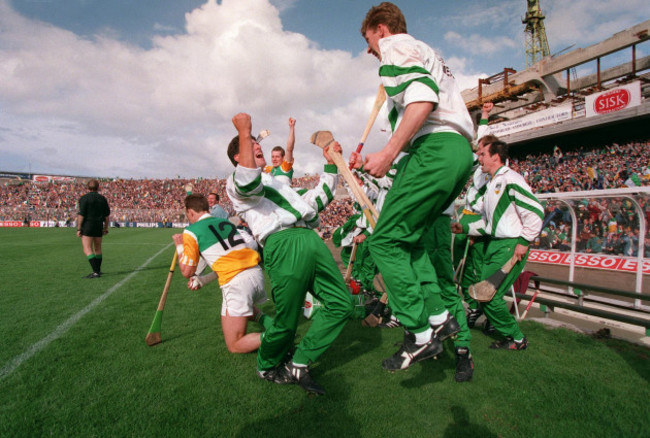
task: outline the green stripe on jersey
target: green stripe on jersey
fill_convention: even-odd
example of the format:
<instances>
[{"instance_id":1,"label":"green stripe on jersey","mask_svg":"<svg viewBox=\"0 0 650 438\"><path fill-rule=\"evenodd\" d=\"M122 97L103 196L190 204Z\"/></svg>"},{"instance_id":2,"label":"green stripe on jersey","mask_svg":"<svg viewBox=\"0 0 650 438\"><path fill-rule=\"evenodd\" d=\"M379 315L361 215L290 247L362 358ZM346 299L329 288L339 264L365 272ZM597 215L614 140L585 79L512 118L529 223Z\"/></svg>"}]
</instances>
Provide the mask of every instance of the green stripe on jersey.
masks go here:
<instances>
[{"instance_id":1,"label":"green stripe on jersey","mask_svg":"<svg viewBox=\"0 0 650 438\"><path fill-rule=\"evenodd\" d=\"M404 67L393 65L382 65L379 70L379 75L387 77L395 77L407 74L414 74L418 73L426 75L430 75L430 72L424 68L420 66L416 66Z\"/></svg>"},{"instance_id":2,"label":"green stripe on jersey","mask_svg":"<svg viewBox=\"0 0 650 438\"><path fill-rule=\"evenodd\" d=\"M522 208L527 210L537 215L542 221L544 220L544 216L542 212L538 209L534 207L529 204L518 199L515 199L515 204Z\"/></svg>"},{"instance_id":3,"label":"green stripe on jersey","mask_svg":"<svg viewBox=\"0 0 650 438\"><path fill-rule=\"evenodd\" d=\"M501 218L508 208L512 200L510 198L508 190L508 186L506 186L502 195L499 199L492 218L492 229L490 235L494 236L496 232L497 226Z\"/></svg>"},{"instance_id":4,"label":"green stripe on jersey","mask_svg":"<svg viewBox=\"0 0 650 438\"><path fill-rule=\"evenodd\" d=\"M396 107L393 107L389 113L388 115L388 119L391 126L391 132L394 132L395 130L399 114L399 112Z\"/></svg>"},{"instance_id":5,"label":"green stripe on jersey","mask_svg":"<svg viewBox=\"0 0 650 438\"><path fill-rule=\"evenodd\" d=\"M492 220L492 230L491 234L495 235L496 230L498 223L512 201L517 205L538 215L543 221L543 213L536 208L522 201L518 200L515 196L511 196L511 191L517 192L534 201L538 202L534 196L522 187L516 184L510 184L505 187L503 195L500 198L496 207Z\"/></svg>"},{"instance_id":6,"label":"green stripe on jersey","mask_svg":"<svg viewBox=\"0 0 650 438\"><path fill-rule=\"evenodd\" d=\"M254 179L254 180L249 183L245 185L240 185L236 184L236 186L238 190L242 195L246 196L250 196L255 188L259 186L261 183L261 174Z\"/></svg>"},{"instance_id":7,"label":"green stripe on jersey","mask_svg":"<svg viewBox=\"0 0 650 438\"><path fill-rule=\"evenodd\" d=\"M328 203L332 201L334 197L332 192L328 185L327 184L323 184L323 190L327 197ZM321 210L322 209L319 209L319 213Z\"/></svg>"},{"instance_id":8,"label":"green stripe on jersey","mask_svg":"<svg viewBox=\"0 0 650 438\"><path fill-rule=\"evenodd\" d=\"M268 186L264 186L264 197L268 199L279 207L283 209L291 214L298 220L302 219L301 213L296 210L278 191Z\"/></svg>"},{"instance_id":9,"label":"green stripe on jersey","mask_svg":"<svg viewBox=\"0 0 650 438\"><path fill-rule=\"evenodd\" d=\"M385 87L385 91L390 98L402 92L414 81L420 82L432 89L438 96L439 92L439 88L435 82L431 77L431 73L422 67L418 66L402 67L391 65L385 65L380 67L379 71L379 75L385 77L396 77L404 75L416 75L420 74L424 75L405 81L396 87Z\"/></svg>"},{"instance_id":10,"label":"green stripe on jersey","mask_svg":"<svg viewBox=\"0 0 650 438\"><path fill-rule=\"evenodd\" d=\"M512 190L522 195L526 198L530 199L533 203L539 204L538 199L531 193L520 186L515 184L511 184L506 187L508 191ZM535 214L543 221L544 217L544 213L534 206L527 203L521 200L515 198L515 204Z\"/></svg>"},{"instance_id":11,"label":"green stripe on jersey","mask_svg":"<svg viewBox=\"0 0 650 438\"><path fill-rule=\"evenodd\" d=\"M398 94L402 92L409 86L414 82L419 82L425 85L430 88L438 95L439 90L437 84L429 77L420 77L410 80L406 81L399 85L395 87L385 87L385 91L389 97L393 97Z\"/></svg>"}]
</instances>

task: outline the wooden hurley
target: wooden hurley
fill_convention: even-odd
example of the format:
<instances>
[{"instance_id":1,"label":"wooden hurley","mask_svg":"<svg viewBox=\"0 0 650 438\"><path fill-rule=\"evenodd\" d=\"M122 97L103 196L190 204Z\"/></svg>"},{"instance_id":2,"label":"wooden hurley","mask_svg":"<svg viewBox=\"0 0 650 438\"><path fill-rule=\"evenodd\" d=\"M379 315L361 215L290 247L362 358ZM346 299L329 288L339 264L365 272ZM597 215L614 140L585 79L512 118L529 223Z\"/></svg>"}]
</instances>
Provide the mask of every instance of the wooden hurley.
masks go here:
<instances>
[{"instance_id":1,"label":"wooden hurley","mask_svg":"<svg viewBox=\"0 0 650 438\"><path fill-rule=\"evenodd\" d=\"M338 168L339 172L347 183L360 206L364 215L367 219L370 225L374 228L379 215L375 207L363 191L352 174L341 154L336 151L331 150L327 152ZM334 137L330 131L318 131L312 134L310 141L315 145L323 149L334 142Z\"/></svg>"},{"instance_id":2,"label":"wooden hurley","mask_svg":"<svg viewBox=\"0 0 650 438\"><path fill-rule=\"evenodd\" d=\"M509 260L503 266L488 278L478 283L471 285L468 290L469 296L480 302L488 302L493 298L497 290L518 260L516 256L514 256Z\"/></svg>"}]
</instances>

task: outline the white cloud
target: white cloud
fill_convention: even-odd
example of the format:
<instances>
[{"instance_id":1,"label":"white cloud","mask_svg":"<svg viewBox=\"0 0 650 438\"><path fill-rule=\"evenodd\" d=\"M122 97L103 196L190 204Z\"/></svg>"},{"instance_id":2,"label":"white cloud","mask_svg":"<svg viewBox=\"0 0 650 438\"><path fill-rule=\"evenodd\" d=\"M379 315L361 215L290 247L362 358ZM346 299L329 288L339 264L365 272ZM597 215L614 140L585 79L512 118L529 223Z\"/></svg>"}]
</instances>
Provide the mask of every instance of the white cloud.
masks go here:
<instances>
[{"instance_id":1,"label":"white cloud","mask_svg":"<svg viewBox=\"0 0 650 438\"><path fill-rule=\"evenodd\" d=\"M226 145L235 133L231 123L232 116L241 111L252 113L254 130L269 128L273 134L264 142L269 146L286 143L288 116L297 118L296 170L316 172L323 164L319 152L307 142L312 131L330 128L346 149L352 151L364 126L378 83L376 62L368 55L354 56L347 52L320 50L302 35L283 31L278 10L265 0L224 0L218 4L213 0L186 14L186 32L180 35L155 37L150 51L135 47L103 34L90 40L53 26L25 19L11 10L5 1L0 1L0 107L8 116L1 119L0 153L15 156L17 150L23 150L22 160L31 162L31 170L130 177L225 176L232 168L225 155Z\"/></svg>"},{"instance_id":2,"label":"white cloud","mask_svg":"<svg viewBox=\"0 0 650 438\"><path fill-rule=\"evenodd\" d=\"M517 49L520 45L519 41L504 36L492 37L484 35L474 34L468 35L462 35L453 31L449 31L444 35L445 41L464 50L473 55L491 55L501 51L510 51L513 49Z\"/></svg>"},{"instance_id":3,"label":"white cloud","mask_svg":"<svg viewBox=\"0 0 650 438\"><path fill-rule=\"evenodd\" d=\"M603 40L618 32L647 20L650 15L650 4L645 0L627 0L623 1L597 0L574 0L570 2L562 0L543 0L541 6L546 17L545 26L552 54L572 44L576 44L576 48L585 47Z\"/></svg>"},{"instance_id":4,"label":"white cloud","mask_svg":"<svg viewBox=\"0 0 650 438\"><path fill-rule=\"evenodd\" d=\"M468 60L464 58L453 57L446 59L446 63L451 70L461 91L477 87L479 78L484 78L489 76L488 74L480 72L470 72L467 66Z\"/></svg>"},{"instance_id":5,"label":"white cloud","mask_svg":"<svg viewBox=\"0 0 650 438\"><path fill-rule=\"evenodd\" d=\"M161 32L178 32L177 28L173 26L165 25L158 23L154 23L153 29L156 31Z\"/></svg>"}]
</instances>

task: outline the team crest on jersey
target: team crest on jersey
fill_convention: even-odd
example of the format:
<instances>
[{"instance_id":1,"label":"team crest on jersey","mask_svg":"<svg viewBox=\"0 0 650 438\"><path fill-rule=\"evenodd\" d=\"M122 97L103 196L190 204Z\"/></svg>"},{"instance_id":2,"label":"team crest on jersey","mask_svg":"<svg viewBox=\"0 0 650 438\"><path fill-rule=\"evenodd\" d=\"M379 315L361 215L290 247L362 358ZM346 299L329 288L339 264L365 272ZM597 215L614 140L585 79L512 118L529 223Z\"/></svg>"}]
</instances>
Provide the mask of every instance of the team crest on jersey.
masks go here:
<instances>
[{"instance_id":1,"label":"team crest on jersey","mask_svg":"<svg viewBox=\"0 0 650 438\"><path fill-rule=\"evenodd\" d=\"M495 193L498 194L500 193L502 187L502 183L498 183L495 187Z\"/></svg>"}]
</instances>

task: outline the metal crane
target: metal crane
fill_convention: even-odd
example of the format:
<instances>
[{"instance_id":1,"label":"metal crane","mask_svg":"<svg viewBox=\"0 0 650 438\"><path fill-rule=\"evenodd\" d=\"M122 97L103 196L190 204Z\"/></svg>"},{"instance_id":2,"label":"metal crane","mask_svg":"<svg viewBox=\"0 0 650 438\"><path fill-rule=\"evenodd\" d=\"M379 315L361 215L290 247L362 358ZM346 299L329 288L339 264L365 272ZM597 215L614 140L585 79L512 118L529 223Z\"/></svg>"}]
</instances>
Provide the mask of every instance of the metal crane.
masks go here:
<instances>
[{"instance_id":1,"label":"metal crane","mask_svg":"<svg viewBox=\"0 0 650 438\"><path fill-rule=\"evenodd\" d=\"M545 17L541 10L539 0L527 0L527 11L524 19L522 19L522 23L526 25L525 30L525 54L526 68L530 67L538 62L543 58L550 55L550 51L546 35L544 23Z\"/></svg>"}]
</instances>

